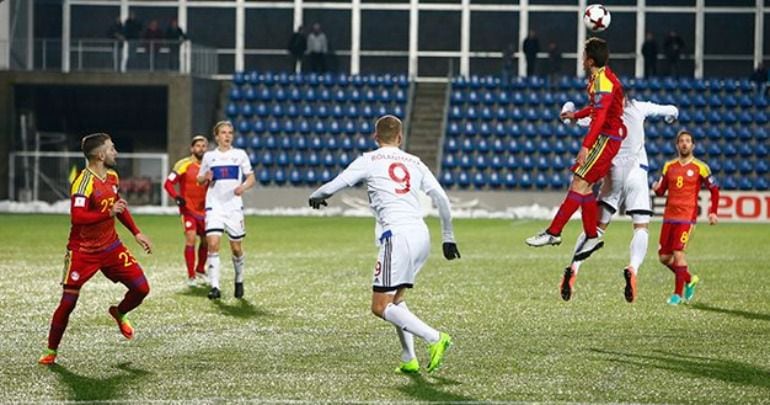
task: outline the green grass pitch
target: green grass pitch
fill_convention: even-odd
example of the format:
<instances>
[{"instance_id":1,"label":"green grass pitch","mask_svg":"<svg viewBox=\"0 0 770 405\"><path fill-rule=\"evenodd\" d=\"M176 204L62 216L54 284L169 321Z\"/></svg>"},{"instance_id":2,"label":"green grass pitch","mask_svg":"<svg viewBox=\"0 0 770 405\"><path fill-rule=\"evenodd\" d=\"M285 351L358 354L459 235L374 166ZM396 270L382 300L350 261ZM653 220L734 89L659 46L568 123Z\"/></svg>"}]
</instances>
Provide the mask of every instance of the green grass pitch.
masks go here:
<instances>
[{"instance_id":1,"label":"green grass pitch","mask_svg":"<svg viewBox=\"0 0 770 405\"><path fill-rule=\"evenodd\" d=\"M770 225L738 224L698 225L688 253L691 266L702 279L693 304L671 307L664 304L673 287L673 275L655 261L659 224L652 224L649 253L640 273L638 302L624 302L621 269L626 263L631 224L615 222L606 236L607 246L584 265L578 278L573 302L562 302L556 289L579 226L574 220L564 232L565 244L559 247L527 248L522 240L546 226L543 221L455 220L455 233L463 259L448 263L441 255L437 220L430 219L434 252L406 298L412 310L430 324L451 334L455 341L444 366L434 374L411 377L394 374L401 350L393 327L369 314L370 280L375 255L372 218L248 217L245 249L247 256L246 300L232 299L232 268L228 253L223 254L223 300L214 303L205 298L207 289L188 289L184 284L181 225L175 216L137 216L137 223L156 244L153 256L142 255L132 238L120 232L146 271L152 290L146 302L130 315L138 334L132 342L125 341L107 313L108 306L119 301L125 289L98 275L85 286L62 343L57 367L39 367L35 361L45 347L50 317L59 300L63 253L69 226L67 215L0 215L0 362L0 402L87 401L208 401L287 401L325 402L475 401L689 403L770 403ZM416 342L422 366L427 366L426 345Z\"/></svg>"}]
</instances>

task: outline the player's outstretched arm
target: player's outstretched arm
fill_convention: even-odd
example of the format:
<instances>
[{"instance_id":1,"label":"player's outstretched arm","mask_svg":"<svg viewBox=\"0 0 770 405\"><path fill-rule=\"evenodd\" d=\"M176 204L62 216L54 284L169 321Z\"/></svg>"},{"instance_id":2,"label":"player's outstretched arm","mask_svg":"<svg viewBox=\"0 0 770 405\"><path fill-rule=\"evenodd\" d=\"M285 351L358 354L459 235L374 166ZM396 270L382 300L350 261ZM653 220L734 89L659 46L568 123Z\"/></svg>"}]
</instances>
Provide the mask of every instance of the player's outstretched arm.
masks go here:
<instances>
[{"instance_id":1,"label":"player's outstretched arm","mask_svg":"<svg viewBox=\"0 0 770 405\"><path fill-rule=\"evenodd\" d=\"M347 187L350 187L365 179L367 166L363 156L359 156L342 172L337 177L318 188L310 195L308 203L312 208L317 209L327 205L326 200L339 191Z\"/></svg>"}]
</instances>

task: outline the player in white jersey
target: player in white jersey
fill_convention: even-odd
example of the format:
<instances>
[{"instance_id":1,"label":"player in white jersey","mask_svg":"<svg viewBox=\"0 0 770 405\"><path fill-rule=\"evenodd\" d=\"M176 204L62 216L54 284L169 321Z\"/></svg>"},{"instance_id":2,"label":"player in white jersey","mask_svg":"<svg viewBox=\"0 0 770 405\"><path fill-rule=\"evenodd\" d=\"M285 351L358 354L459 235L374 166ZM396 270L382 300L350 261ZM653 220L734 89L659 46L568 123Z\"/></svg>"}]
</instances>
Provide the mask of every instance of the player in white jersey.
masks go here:
<instances>
[{"instance_id":1,"label":"player in white jersey","mask_svg":"<svg viewBox=\"0 0 770 405\"><path fill-rule=\"evenodd\" d=\"M205 208L206 212L205 220L208 249L208 276L212 288L208 295L208 299L217 299L221 297L219 281L220 269L219 249L222 232L227 233L230 243L235 274L234 296L241 299L244 293L243 284L244 253L242 247L242 241L245 236L243 205L241 195L255 184L255 177L248 157L243 150L232 147L233 135L233 125L228 121L220 121L214 127L213 131L218 147L205 153L202 159L197 179L200 184L208 183Z\"/></svg>"},{"instance_id":2,"label":"player in white jersey","mask_svg":"<svg viewBox=\"0 0 770 405\"><path fill-rule=\"evenodd\" d=\"M634 302L636 295L636 276L646 254L648 243L648 225L652 214L648 181L648 162L645 146L644 120L649 117L662 116L669 124L678 118L678 109L672 105L662 105L625 98L622 118L627 134L616 156L613 158L611 172L604 181L599 197L601 209L598 231L601 235L608 226L614 213L624 204L626 214L632 217L633 235L630 245L630 263L622 270L625 281L624 296L627 302ZM570 300L574 291L574 284L582 261L573 257L571 265L565 269L560 288L562 298L566 301ZM585 240L585 235L581 233L575 245L576 253ZM590 126L590 117L576 121L579 126ZM563 106L562 112L574 110L574 103L568 102Z\"/></svg>"},{"instance_id":3,"label":"player in white jersey","mask_svg":"<svg viewBox=\"0 0 770 405\"><path fill-rule=\"evenodd\" d=\"M460 257L454 238L448 197L434 176L420 159L399 149L402 141L402 123L396 116L386 115L377 120L375 132L375 139L379 146L377 150L363 154L355 160L333 180L325 184L311 194L309 203L315 210L326 204L326 200L338 191L363 181L367 187L371 209L376 219L376 241L379 246L379 252L373 275L372 313L395 326L402 346L401 364L396 370L405 373L419 373L419 365L414 351L413 334L429 343L430 360L427 370L431 373L440 366L445 352L452 343L450 336L427 325L407 308L404 298L405 289L413 287L416 275L428 258L430 247L430 238L418 197L418 190L425 192L437 206L441 222L444 257L449 261Z\"/></svg>"}]
</instances>

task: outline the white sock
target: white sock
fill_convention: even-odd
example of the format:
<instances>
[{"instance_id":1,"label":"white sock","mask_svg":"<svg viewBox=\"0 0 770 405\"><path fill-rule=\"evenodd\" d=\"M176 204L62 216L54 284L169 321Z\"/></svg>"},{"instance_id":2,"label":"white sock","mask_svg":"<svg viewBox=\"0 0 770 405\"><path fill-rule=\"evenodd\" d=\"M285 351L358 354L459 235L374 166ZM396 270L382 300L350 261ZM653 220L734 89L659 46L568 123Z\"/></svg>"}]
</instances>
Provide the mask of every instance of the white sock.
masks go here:
<instances>
[{"instance_id":1,"label":"white sock","mask_svg":"<svg viewBox=\"0 0 770 405\"><path fill-rule=\"evenodd\" d=\"M235 272L235 283L242 283L244 279L243 269L245 262L245 255L238 257L233 255L232 260Z\"/></svg>"},{"instance_id":2,"label":"white sock","mask_svg":"<svg viewBox=\"0 0 770 405\"><path fill-rule=\"evenodd\" d=\"M395 328L397 332L402 347L401 360L403 362L407 362L416 357L414 349L414 335L396 326ZM397 306L406 310L409 311L408 307L406 305L405 301L401 301Z\"/></svg>"},{"instance_id":3,"label":"white sock","mask_svg":"<svg viewBox=\"0 0 770 405\"><path fill-rule=\"evenodd\" d=\"M573 257L577 252L578 250L586 240L586 236L584 232L581 232L581 233L577 239L576 242L575 246L573 250ZM578 272L582 261L574 261L571 266L575 275L577 275Z\"/></svg>"},{"instance_id":4,"label":"white sock","mask_svg":"<svg viewBox=\"0 0 770 405\"><path fill-rule=\"evenodd\" d=\"M400 329L415 335L423 339L431 344L438 342L440 338L439 332L426 324L415 315L406 309L395 305L391 303L387 305L383 313L383 318Z\"/></svg>"},{"instance_id":5,"label":"white sock","mask_svg":"<svg viewBox=\"0 0 770 405\"><path fill-rule=\"evenodd\" d=\"M208 266L207 271L209 279L209 282L212 288L219 288L220 262L219 253L208 253Z\"/></svg>"},{"instance_id":6,"label":"white sock","mask_svg":"<svg viewBox=\"0 0 770 405\"><path fill-rule=\"evenodd\" d=\"M638 228L634 230L632 239L630 243L630 265L636 274L644 260L648 246L648 239L649 233L647 228Z\"/></svg>"}]
</instances>

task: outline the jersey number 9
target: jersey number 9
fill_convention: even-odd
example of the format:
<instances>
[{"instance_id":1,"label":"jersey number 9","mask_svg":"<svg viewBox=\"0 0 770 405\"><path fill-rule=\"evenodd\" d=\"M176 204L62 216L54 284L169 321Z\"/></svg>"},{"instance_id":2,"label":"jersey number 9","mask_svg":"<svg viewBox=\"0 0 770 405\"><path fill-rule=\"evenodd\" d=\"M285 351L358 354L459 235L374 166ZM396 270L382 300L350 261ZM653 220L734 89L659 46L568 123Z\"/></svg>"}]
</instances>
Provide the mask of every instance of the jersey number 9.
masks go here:
<instances>
[{"instance_id":1,"label":"jersey number 9","mask_svg":"<svg viewBox=\"0 0 770 405\"><path fill-rule=\"evenodd\" d=\"M403 188L399 188L395 189L396 194L407 194L410 190L410 174L406 166L403 163L397 162L391 164L388 169L389 177L395 182L403 185Z\"/></svg>"}]
</instances>

